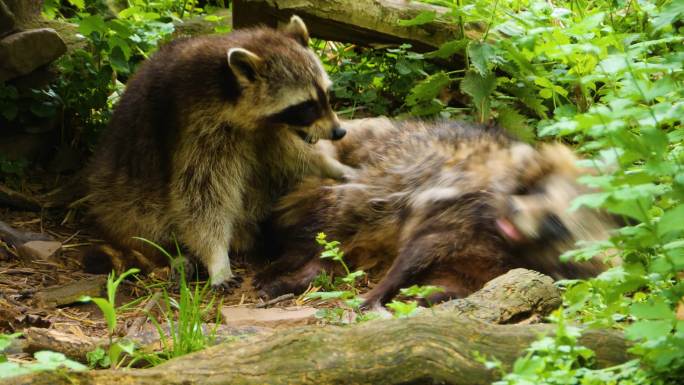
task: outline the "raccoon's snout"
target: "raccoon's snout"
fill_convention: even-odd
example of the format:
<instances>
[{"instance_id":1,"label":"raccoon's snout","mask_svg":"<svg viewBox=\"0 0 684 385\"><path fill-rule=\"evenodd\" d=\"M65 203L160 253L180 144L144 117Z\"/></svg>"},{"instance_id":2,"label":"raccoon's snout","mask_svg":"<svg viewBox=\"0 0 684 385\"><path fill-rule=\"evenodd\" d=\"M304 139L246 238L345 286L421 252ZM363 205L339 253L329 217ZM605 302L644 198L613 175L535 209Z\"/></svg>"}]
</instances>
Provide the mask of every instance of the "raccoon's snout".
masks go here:
<instances>
[{"instance_id":1,"label":"raccoon's snout","mask_svg":"<svg viewBox=\"0 0 684 385\"><path fill-rule=\"evenodd\" d=\"M347 130L339 126L335 126L332 131L331 140L339 140L343 138L346 134Z\"/></svg>"}]
</instances>

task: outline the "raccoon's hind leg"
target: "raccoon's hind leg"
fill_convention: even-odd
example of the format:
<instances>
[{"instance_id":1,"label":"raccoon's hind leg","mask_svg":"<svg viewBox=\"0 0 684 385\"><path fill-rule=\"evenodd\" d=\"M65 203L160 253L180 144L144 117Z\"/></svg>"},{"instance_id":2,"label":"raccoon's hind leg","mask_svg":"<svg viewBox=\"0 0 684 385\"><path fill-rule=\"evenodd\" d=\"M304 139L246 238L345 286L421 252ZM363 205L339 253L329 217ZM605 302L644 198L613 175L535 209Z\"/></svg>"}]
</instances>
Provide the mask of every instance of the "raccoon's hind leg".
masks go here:
<instances>
[{"instance_id":1,"label":"raccoon's hind leg","mask_svg":"<svg viewBox=\"0 0 684 385\"><path fill-rule=\"evenodd\" d=\"M381 307L399 292L401 288L411 285L426 272L433 267L436 262L455 252L449 244L442 244L444 239L450 239L447 234L437 233L429 233L420 237L410 238L405 242L398 255L385 275L373 289L364 295L365 299L361 306L362 309L373 309Z\"/></svg>"},{"instance_id":2,"label":"raccoon's hind leg","mask_svg":"<svg viewBox=\"0 0 684 385\"><path fill-rule=\"evenodd\" d=\"M269 282L261 281L259 285L259 296L265 298L274 298L280 295L291 293L296 295L304 292L315 278L324 270L324 262L319 258L314 258L299 269L288 274L281 275Z\"/></svg>"}]
</instances>

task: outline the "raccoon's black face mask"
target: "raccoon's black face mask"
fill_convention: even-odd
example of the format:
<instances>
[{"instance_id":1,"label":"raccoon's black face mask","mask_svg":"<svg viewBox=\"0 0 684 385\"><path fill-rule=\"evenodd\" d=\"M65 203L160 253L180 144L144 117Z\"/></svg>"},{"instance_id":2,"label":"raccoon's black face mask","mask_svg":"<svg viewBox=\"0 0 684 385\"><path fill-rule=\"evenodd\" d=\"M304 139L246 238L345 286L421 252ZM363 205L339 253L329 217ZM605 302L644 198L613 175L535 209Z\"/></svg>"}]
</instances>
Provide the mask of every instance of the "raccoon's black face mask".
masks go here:
<instances>
[{"instance_id":1,"label":"raccoon's black face mask","mask_svg":"<svg viewBox=\"0 0 684 385\"><path fill-rule=\"evenodd\" d=\"M329 104L327 95L317 86L318 99L310 99L288 107L272 116L268 119L273 123L286 125L292 128L303 141L314 144L319 138L338 140L345 136L346 132L339 124ZM317 131L323 131L319 134ZM321 126L317 128L314 126Z\"/></svg>"}]
</instances>

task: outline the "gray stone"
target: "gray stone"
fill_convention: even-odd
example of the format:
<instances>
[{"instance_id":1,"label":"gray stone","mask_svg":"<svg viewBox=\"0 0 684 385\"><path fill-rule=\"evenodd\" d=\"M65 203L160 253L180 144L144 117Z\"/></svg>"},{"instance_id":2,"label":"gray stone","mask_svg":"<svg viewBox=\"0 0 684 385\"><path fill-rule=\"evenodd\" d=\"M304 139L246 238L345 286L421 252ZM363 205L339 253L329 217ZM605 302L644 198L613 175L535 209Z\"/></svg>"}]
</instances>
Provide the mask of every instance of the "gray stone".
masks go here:
<instances>
[{"instance_id":1,"label":"gray stone","mask_svg":"<svg viewBox=\"0 0 684 385\"><path fill-rule=\"evenodd\" d=\"M15 29L16 23L14 15L2 0L0 0L0 37L5 35L11 32Z\"/></svg>"},{"instance_id":2,"label":"gray stone","mask_svg":"<svg viewBox=\"0 0 684 385\"><path fill-rule=\"evenodd\" d=\"M16 33L8 36L0 40L0 64L5 71L0 71L0 81L4 81L27 74L42 66L50 63L66 52L66 46L64 42L54 29L47 28L40 28Z\"/></svg>"}]
</instances>

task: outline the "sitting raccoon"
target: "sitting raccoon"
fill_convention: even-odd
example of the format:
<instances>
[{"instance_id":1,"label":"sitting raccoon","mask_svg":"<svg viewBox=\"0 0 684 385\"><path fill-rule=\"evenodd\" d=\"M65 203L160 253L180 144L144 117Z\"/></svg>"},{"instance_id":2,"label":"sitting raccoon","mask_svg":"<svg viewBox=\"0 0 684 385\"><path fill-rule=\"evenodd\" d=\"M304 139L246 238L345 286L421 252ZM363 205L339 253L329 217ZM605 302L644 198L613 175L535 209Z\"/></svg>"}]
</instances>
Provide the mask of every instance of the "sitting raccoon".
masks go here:
<instances>
[{"instance_id":1,"label":"sitting raccoon","mask_svg":"<svg viewBox=\"0 0 684 385\"><path fill-rule=\"evenodd\" d=\"M129 82L87 170L90 213L108 241L127 254L162 257L152 248L131 237L142 237L174 250L176 241L191 255L199 259L207 269L213 287L227 286L234 282L227 250L249 250L258 231L258 223L268 216L275 201L305 175L340 178L354 171L319 151L314 145L320 139L338 140L346 134L327 100L331 83L319 60L308 46L309 38L306 25L295 15L284 29L255 28L236 31L230 34L176 40L164 46L139 69ZM106 261L89 259L90 270L106 270Z\"/></svg>"},{"instance_id":2,"label":"sitting raccoon","mask_svg":"<svg viewBox=\"0 0 684 385\"><path fill-rule=\"evenodd\" d=\"M611 216L585 208L569 211L570 202L584 191L575 181L582 171L575 166L576 159L570 149L560 144L545 144L536 149L529 145L512 139L502 132L451 121L432 122L400 122L377 118L353 121L346 126L348 135L334 146L342 163L360 167L357 176L344 183L318 178L307 178L295 190L281 199L274 212L274 226L281 239L281 257L257 276L256 283L262 295L271 297L290 292L302 292L321 271L337 268L334 263L319 258L321 249L313 240L318 232L326 232L328 239L340 241L347 263L357 268L383 277L365 296L364 308L370 308L386 303L402 288L415 284L440 286L445 290L431 301L465 296L479 289L488 281L516 267L533 269L557 278L587 277L601 271L604 267L600 261L561 263L557 256L575 245L576 240L607 239L614 224Z\"/></svg>"}]
</instances>

